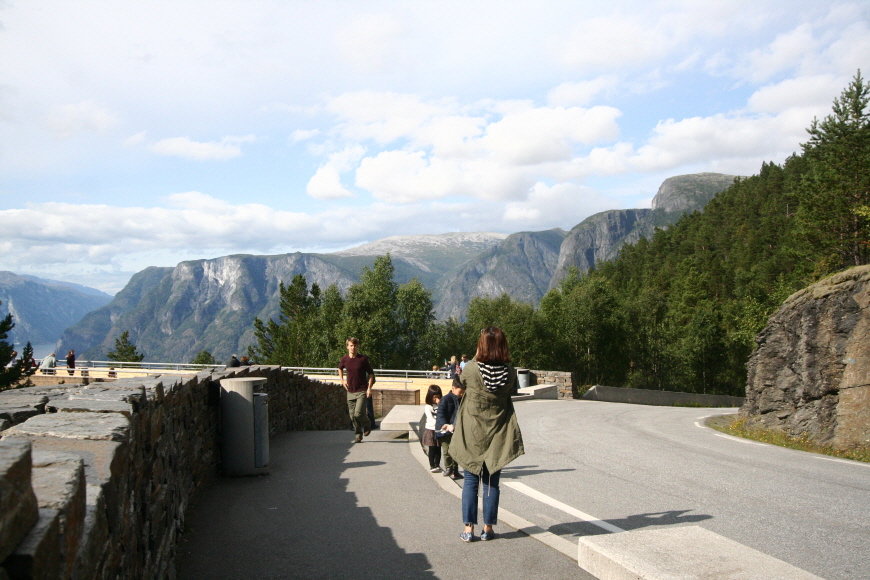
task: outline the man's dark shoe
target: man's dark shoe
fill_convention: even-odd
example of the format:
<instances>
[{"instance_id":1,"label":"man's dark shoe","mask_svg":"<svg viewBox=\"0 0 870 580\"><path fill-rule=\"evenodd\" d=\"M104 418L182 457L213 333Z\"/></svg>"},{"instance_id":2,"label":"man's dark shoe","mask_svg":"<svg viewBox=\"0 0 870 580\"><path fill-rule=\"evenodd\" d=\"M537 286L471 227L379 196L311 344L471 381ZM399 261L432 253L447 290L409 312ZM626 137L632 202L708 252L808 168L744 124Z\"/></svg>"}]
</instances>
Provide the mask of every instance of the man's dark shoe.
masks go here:
<instances>
[{"instance_id":1,"label":"man's dark shoe","mask_svg":"<svg viewBox=\"0 0 870 580\"><path fill-rule=\"evenodd\" d=\"M451 476L452 472L452 471L448 469L444 469L442 473L443 476L447 477Z\"/></svg>"},{"instance_id":2,"label":"man's dark shoe","mask_svg":"<svg viewBox=\"0 0 870 580\"><path fill-rule=\"evenodd\" d=\"M365 436L369 436L371 432L371 429L367 429L369 430L364 431L363 435Z\"/></svg>"},{"instance_id":3,"label":"man's dark shoe","mask_svg":"<svg viewBox=\"0 0 870 580\"><path fill-rule=\"evenodd\" d=\"M355 443L359 443L363 441L363 436L359 434L357 434L355 438Z\"/></svg>"},{"instance_id":4,"label":"man's dark shoe","mask_svg":"<svg viewBox=\"0 0 870 580\"><path fill-rule=\"evenodd\" d=\"M452 479L456 480L463 479L463 475L460 474L458 468L457 468L453 470L451 475Z\"/></svg>"}]
</instances>

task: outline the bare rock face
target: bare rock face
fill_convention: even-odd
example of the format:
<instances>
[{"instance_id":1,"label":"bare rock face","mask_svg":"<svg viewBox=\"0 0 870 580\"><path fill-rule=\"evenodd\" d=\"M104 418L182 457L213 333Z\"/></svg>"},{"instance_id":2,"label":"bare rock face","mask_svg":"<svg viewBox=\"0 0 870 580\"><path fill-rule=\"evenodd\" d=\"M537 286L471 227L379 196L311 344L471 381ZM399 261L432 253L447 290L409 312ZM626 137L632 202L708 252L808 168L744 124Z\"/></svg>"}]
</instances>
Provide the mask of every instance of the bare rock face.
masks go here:
<instances>
[{"instance_id":1,"label":"bare rock face","mask_svg":"<svg viewBox=\"0 0 870 580\"><path fill-rule=\"evenodd\" d=\"M781 429L793 436L808 434L819 443L828 444L840 449L870 445L870 266L861 266L836 274L792 295L770 319L767 326L756 338L758 345L749 360L746 400L741 412L749 425Z\"/></svg>"}]
</instances>

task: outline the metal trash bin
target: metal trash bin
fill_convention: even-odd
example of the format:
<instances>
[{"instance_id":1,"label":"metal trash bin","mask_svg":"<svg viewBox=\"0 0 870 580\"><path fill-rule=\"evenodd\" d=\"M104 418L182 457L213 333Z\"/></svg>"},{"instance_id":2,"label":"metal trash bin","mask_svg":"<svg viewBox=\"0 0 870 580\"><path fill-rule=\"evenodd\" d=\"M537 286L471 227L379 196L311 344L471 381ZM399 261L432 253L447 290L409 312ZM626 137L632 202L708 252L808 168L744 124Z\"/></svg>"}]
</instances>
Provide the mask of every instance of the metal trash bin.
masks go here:
<instances>
[{"instance_id":1,"label":"metal trash bin","mask_svg":"<svg viewBox=\"0 0 870 580\"><path fill-rule=\"evenodd\" d=\"M269 452L268 439L268 395L261 393L254 394L254 390L267 382L265 378L234 378L220 380L221 390L221 460L223 472L229 476L257 475L268 473Z\"/></svg>"},{"instance_id":2,"label":"metal trash bin","mask_svg":"<svg viewBox=\"0 0 870 580\"><path fill-rule=\"evenodd\" d=\"M517 371L518 387L520 389L525 388L530 386L530 376L529 369L517 368L516 371Z\"/></svg>"}]
</instances>

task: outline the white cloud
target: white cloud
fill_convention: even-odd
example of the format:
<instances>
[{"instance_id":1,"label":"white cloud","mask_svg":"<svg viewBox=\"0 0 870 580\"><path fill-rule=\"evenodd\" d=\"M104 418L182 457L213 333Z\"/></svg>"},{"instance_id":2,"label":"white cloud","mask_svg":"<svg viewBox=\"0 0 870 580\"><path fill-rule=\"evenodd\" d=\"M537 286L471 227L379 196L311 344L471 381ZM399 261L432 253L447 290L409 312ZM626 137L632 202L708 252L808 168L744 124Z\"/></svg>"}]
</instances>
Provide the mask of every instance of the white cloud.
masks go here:
<instances>
[{"instance_id":1,"label":"white cloud","mask_svg":"<svg viewBox=\"0 0 870 580\"><path fill-rule=\"evenodd\" d=\"M325 200L339 199L353 197L353 193L342 186L340 174L334 166L328 164L319 168L309 181L306 187L307 194L313 198Z\"/></svg>"},{"instance_id":2,"label":"white cloud","mask_svg":"<svg viewBox=\"0 0 870 580\"><path fill-rule=\"evenodd\" d=\"M805 23L786 33L778 35L774 41L764 48L751 51L746 57L745 76L756 82L763 82L780 72L798 67L806 56L818 52L818 42L813 35L812 27L809 23Z\"/></svg>"},{"instance_id":3,"label":"white cloud","mask_svg":"<svg viewBox=\"0 0 870 580\"><path fill-rule=\"evenodd\" d=\"M666 31L659 27L618 15L609 15L584 20L575 26L570 37L560 51L561 58L568 64L583 69L599 69L632 66L642 63L656 60L667 54L680 40L674 31Z\"/></svg>"},{"instance_id":4,"label":"white cloud","mask_svg":"<svg viewBox=\"0 0 870 580\"><path fill-rule=\"evenodd\" d=\"M396 49L395 42L405 30L401 21L391 14L375 14L358 17L335 33L335 40L343 57L353 64L360 70L368 72L377 70L384 66Z\"/></svg>"},{"instance_id":5,"label":"white cloud","mask_svg":"<svg viewBox=\"0 0 870 580\"><path fill-rule=\"evenodd\" d=\"M601 93L614 89L618 83L618 79L614 76L603 76L588 81L574 82L569 82L563 83L548 92L547 97L548 103L553 106L571 107L574 106L584 106L588 104Z\"/></svg>"},{"instance_id":6,"label":"white cloud","mask_svg":"<svg viewBox=\"0 0 870 580\"><path fill-rule=\"evenodd\" d=\"M240 136L226 136L218 142L199 142L193 141L187 137L180 137L163 139L151 145L149 149L153 152L161 155L174 156L195 160L228 160L242 155L240 144L254 142L256 139L255 135Z\"/></svg>"},{"instance_id":7,"label":"white cloud","mask_svg":"<svg viewBox=\"0 0 870 580\"><path fill-rule=\"evenodd\" d=\"M341 174L350 171L365 153L365 149L359 145L352 145L339 152L331 154L326 164L320 167L309 181L306 187L307 194L315 199L330 200L352 197L355 195L341 184Z\"/></svg>"},{"instance_id":8,"label":"white cloud","mask_svg":"<svg viewBox=\"0 0 870 580\"><path fill-rule=\"evenodd\" d=\"M98 105L91 101L85 101L80 103L57 106L49 110L47 121L48 126L59 138L69 138L81 133L90 132L103 133L115 127L118 123L117 114L104 107Z\"/></svg>"},{"instance_id":9,"label":"white cloud","mask_svg":"<svg viewBox=\"0 0 870 580\"><path fill-rule=\"evenodd\" d=\"M144 142L146 138L147 133L148 132L144 130L127 138L123 143L124 145L129 147L138 145Z\"/></svg>"},{"instance_id":10,"label":"white cloud","mask_svg":"<svg viewBox=\"0 0 870 580\"><path fill-rule=\"evenodd\" d=\"M760 88L749 98L748 107L751 111L767 113L780 113L793 108L810 108L817 111L816 115L822 115L829 111L834 98L838 96L842 89L850 80L845 77L837 77L828 74L793 78Z\"/></svg>"},{"instance_id":11,"label":"white cloud","mask_svg":"<svg viewBox=\"0 0 870 580\"><path fill-rule=\"evenodd\" d=\"M613 200L604 198L599 192L591 188L571 183L562 183L551 186L540 182L533 185L527 200L510 202L504 205L503 218L515 229L519 230L536 228L545 229L553 228L553 224L570 223L575 226L591 214L615 208Z\"/></svg>"},{"instance_id":12,"label":"white cloud","mask_svg":"<svg viewBox=\"0 0 870 580\"><path fill-rule=\"evenodd\" d=\"M322 132L318 129L314 129L308 130L298 129L293 132L289 137L290 141L294 143L302 141L308 140L317 136Z\"/></svg>"}]
</instances>

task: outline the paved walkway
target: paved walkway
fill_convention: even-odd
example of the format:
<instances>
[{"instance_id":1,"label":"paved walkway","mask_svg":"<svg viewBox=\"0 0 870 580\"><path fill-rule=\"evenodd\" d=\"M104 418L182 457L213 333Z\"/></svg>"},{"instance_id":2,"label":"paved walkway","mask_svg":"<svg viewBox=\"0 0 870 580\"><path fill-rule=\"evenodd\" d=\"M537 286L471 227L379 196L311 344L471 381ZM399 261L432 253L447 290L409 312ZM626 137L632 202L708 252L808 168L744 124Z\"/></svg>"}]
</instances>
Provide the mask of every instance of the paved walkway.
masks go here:
<instances>
[{"instance_id":1,"label":"paved walkway","mask_svg":"<svg viewBox=\"0 0 870 580\"><path fill-rule=\"evenodd\" d=\"M412 454L408 439L395 439L396 433L376 431L361 444L354 445L351 431L290 432L271 439L270 476L222 480L201 495L188 514L187 531L181 539L177 561L178 580L216 579L431 579L530 578L588 580L592 578L578 567L577 562L533 539L504 525L495 527L500 536L494 541L465 544L459 538L461 523L459 499L444 491Z\"/></svg>"}]
</instances>

